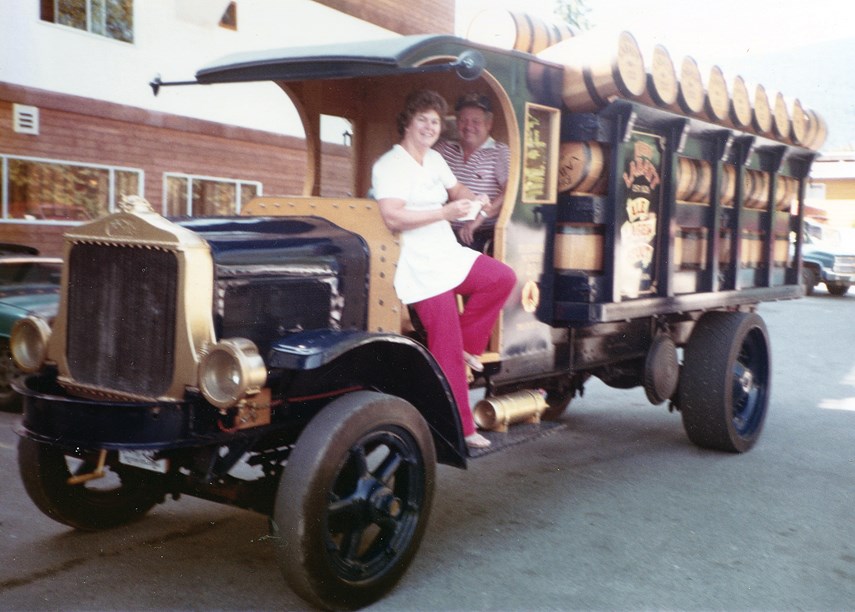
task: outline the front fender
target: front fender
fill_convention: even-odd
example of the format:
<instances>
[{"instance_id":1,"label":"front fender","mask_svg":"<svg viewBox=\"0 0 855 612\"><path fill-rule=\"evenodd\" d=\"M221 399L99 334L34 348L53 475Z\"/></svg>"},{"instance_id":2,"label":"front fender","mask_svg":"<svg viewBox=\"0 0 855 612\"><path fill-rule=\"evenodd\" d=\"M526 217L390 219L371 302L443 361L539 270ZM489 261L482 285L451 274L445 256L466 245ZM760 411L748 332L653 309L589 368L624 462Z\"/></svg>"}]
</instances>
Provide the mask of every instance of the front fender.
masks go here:
<instances>
[{"instance_id":1,"label":"front fender","mask_svg":"<svg viewBox=\"0 0 855 612\"><path fill-rule=\"evenodd\" d=\"M439 462L461 467L466 465L466 454L462 425L456 403L447 380L439 365L423 345L405 336L391 333L374 333L357 330L335 330L324 329L300 332L274 342L268 356L268 363L271 368L289 371L294 374L294 381L305 394L306 389L320 393L331 386L353 386L380 391L406 399L417 408L429 425L433 434Z\"/></svg>"}]
</instances>

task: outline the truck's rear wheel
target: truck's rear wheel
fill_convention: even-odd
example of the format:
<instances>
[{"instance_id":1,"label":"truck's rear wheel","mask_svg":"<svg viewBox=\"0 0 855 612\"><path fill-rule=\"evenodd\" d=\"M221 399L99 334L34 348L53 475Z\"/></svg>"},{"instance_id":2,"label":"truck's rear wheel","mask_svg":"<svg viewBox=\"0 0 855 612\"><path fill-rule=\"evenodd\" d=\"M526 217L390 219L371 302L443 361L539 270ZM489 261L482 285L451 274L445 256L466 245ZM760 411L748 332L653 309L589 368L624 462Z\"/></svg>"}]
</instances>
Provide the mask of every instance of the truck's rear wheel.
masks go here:
<instances>
[{"instance_id":1,"label":"truck's rear wheel","mask_svg":"<svg viewBox=\"0 0 855 612\"><path fill-rule=\"evenodd\" d=\"M301 435L286 465L279 485L272 524L280 567L287 581L296 593L311 603L325 608L350 609L364 606L382 597L403 575L418 548L427 523L432 501L435 475L435 453L432 437L425 421L414 407L400 398L372 392L356 392L333 401L311 421Z\"/></svg>"},{"instance_id":2,"label":"truck's rear wheel","mask_svg":"<svg viewBox=\"0 0 855 612\"><path fill-rule=\"evenodd\" d=\"M115 452L109 453L104 478L95 479L79 484L69 484L69 477L93 472L97 464L97 453L74 453L26 438L21 438L18 447L19 470L27 493L35 504L44 514L57 521L80 530L93 531L111 528L129 523L142 517L157 503L163 499L163 490L159 485L158 477L114 462Z\"/></svg>"},{"instance_id":3,"label":"truck's rear wheel","mask_svg":"<svg viewBox=\"0 0 855 612\"><path fill-rule=\"evenodd\" d=\"M684 352L684 362L680 376L678 402L686 432L691 441L702 447L732 452L744 452L750 449L759 437L767 412L771 383L770 348L767 329L761 317L755 313L727 312L712 312L704 315L697 323Z\"/></svg>"}]
</instances>

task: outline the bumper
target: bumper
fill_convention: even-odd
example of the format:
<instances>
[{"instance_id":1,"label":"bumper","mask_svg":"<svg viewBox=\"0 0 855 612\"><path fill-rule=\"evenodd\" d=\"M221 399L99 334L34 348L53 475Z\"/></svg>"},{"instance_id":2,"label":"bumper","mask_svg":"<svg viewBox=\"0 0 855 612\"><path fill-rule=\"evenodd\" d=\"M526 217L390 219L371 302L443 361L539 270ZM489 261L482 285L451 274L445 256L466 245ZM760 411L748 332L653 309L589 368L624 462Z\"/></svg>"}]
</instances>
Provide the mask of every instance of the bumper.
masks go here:
<instances>
[{"instance_id":1,"label":"bumper","mask_svg":"<svg viewBox=\"0 0 855 612\"><path fill-rule=\"evenodd\" d=\"M129 449L164 449L209 444L217 439L217 411L201 399L175 402L138 403L90 400L69 396L57 385L52 377L36 375L14 382L15 390L23 396L23 418L17 430L17 434L39 441L70 448L96 448L112 450Z\"/></svg>"},{"instance_id":2,"label":"bumper","mask_svg":"<svg viewBox=\"0 0 855 612\"><path fill-rule=\"evenodd\" d=\"M823 281L844 285L842 284L849 285L855 284L855 275L831 272L826 270L823 274Z\"/></svg>"}]
</instances>

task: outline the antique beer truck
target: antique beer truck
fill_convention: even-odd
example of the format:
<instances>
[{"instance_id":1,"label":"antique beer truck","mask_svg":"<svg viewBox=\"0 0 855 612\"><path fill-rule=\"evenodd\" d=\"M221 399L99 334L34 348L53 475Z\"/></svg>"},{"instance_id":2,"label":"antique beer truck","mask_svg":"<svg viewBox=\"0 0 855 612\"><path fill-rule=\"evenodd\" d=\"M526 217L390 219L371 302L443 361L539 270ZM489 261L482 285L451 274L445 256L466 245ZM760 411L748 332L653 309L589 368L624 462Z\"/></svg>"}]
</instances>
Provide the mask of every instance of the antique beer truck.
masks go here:
<instances>
[{"instance_id":1,"label":"antique beer truck","mask_svg":"<svg viewBox=\"0 0 855 612\"><path fill-rule=\"evenodd\" d=\"M264 80L277 82L304 122L308 154L303 193L251 200L236 217L167 220L140 198L129 198L121 211L73 228L65 237L61 305L52 327L32 316L17 326L12 342L16 361L29 374L16 386L24 401L19 450L20 472L30 498L47 516L82 531L112 528L140 518L168 496L191 495L268 514L282 572L295 592L316 606L358 608L383 596L404 573L425 533L433 495L436 462L464 468L470 459L450 388L393 287L399 237L386 229L369 190L372 163L398 140L395 118L410 91L429 87L453 102L464 91L489 95L495 110L494 136L511 147L508 189L492 242L492 254L515 269L519 282L506 305L471 389L484 393L475 410L496 450L561 425L560 415L591 375L616 388L643 387L650 401L678 411L689 439L701 447L739 454L755 445L766 417L772 380L767 329L756 311L759 302L800 297L801 226L805 183L824 126L817 115L790 104L779 109L692 76L690 60L676 71L661 48L651 70L631 35L623 33L599 50L571 37L538 54L496 48L451 36L420 36L232 56L198 71L194 82L205 84ZM320 116L346 117L353 126L351 196L331 197L321 194Z\"/></svg>"}]
</instances>

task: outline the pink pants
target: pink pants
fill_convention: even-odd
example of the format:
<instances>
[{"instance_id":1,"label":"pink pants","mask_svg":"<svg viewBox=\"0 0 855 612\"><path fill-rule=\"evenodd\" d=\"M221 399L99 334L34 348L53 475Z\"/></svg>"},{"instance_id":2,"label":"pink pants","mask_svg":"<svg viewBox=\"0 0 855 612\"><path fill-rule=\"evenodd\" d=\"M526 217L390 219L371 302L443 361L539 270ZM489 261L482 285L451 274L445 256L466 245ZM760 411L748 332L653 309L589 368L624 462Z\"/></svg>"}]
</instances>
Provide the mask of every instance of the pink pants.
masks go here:
<instances>
[{"instance_id":1,"label":"pink pants","mask_svg":"<svg viewBox=\"0 0 855 612\"><path fill-rule=\"evenodd\" d=\"M465 435L470 435L476 431L469 400L469 392L463 351L476 355L482 354L486 348L495 322L516 281L516 275L510 267L487 255L479 255L467 276L459 286L436 296L412 304L427 333L428 348L441 367L449 382L458 407ZM466 300L463 312L459 313L456 295L462 295Z\"/></svg>"}]
</instances>

